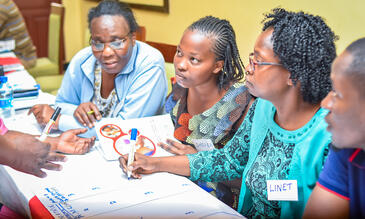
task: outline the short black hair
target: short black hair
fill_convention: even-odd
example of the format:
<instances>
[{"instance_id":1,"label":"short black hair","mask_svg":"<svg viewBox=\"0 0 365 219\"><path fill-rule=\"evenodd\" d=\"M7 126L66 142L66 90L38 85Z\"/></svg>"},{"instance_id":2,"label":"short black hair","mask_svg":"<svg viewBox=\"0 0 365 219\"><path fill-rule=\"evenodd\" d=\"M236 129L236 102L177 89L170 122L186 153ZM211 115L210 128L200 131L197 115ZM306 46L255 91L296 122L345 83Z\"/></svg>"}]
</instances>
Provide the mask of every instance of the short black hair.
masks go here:
<instances>
[{"instance_id":1,"label":"short black hair","mask_svg":"<svg viewBox=\"0 0 365 219\"><path fill-rule=\"evenodd\" d=\"M223 68L218 78L218 85L220 89L223 88L227 89L233 82L237 82L243 79L245 74L244 66L241 60L239 52L237 47L235 33L229 21L215 17L211 16L207 16L202 18L190 25L187 29L191 31L197 31L208 37L212 40L213 47L212 49L216 57L217 61L223 60L224 64Z\"/></svg>"},{"instance_id":2,"label":"short black hair","mask_svg":"<svg viewBox=\"0 0 365 219\"><path fill-rule=\"evenodd\" d=\"M301 12L289 12L282 8L274 8L271 13L265 15L263 30L273 27L273 33L272 37L274 53L278 56L282 64L290 73L290 77L294 84L300 81L300 88L304 101L314 104L319 103L327 94L331 89L331 83L330 79L331 65L336 56L336 49L334 41L338 38L321 17Z\"/></svg>"},{"instance_id":3,"label":"short black hair","mask_svg":"<svg viewBox=\"0 0 365 219\"><path fill-rule=\"evenodd\" d=\"M93 19L104 15L115 15L124 17L124 18L127 22L129 26L130 32L132 33L137 31L139 27L132 11L128 4L115 0L102 0L97 6L90 9L88 15L88 24L90 32L91 30L91 23Z\"/></svg>"},{"instance_id":4,"label":"short black hair","mask_svg":"<svg viewBox=\"0 0 365 219\"><path fill-rule=\"evenodd\" d=\"M365 38L361 38L351 43L345 50L346 52L350 53L352 57L352 61L351 62L347 67L345 71L346 74L350 76L357 89L360 89L360 94L364 99L365 97Z\"/></svg>"}]
</instances>

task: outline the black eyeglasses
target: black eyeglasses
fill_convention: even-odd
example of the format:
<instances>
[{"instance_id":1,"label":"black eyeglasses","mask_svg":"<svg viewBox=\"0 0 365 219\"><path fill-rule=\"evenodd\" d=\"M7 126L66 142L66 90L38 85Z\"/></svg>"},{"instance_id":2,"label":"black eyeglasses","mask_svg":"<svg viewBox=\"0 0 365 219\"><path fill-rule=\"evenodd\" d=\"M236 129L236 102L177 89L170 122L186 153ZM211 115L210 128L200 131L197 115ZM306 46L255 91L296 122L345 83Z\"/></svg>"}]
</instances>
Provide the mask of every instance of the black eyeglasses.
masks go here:
<instances>
[{"instance_id":1,"label":"black eyeglasses","mask_svg":"<svg viewBox=\"0 0 365 219\"><path fill-rule=\"evenodd\" d=\"M251 66L253 73L255 70L255 65L267 65L282 66L282 64L278 63L266 62L262 62L254 61L253 56L254 58L254 53L250 53L249 56L249 60L250 68Z\"/></svg>"},{"instance_id":2,"label":"black eyeglasses","mask_svg":"<svg viewBox=\"0 0 365 219\"><path fill-rule=\"evenodd\" d=\"M95 42L94 40L90 39L90 43L91 45L93 50L99 52L104 50L105 46L105 44L108 44L109 47L114 50L124 49L126 46L127 37L129 34L129 32L126 36L119 40L116 40L111 42L105 43Z\"/></svg>"}]
</instances>

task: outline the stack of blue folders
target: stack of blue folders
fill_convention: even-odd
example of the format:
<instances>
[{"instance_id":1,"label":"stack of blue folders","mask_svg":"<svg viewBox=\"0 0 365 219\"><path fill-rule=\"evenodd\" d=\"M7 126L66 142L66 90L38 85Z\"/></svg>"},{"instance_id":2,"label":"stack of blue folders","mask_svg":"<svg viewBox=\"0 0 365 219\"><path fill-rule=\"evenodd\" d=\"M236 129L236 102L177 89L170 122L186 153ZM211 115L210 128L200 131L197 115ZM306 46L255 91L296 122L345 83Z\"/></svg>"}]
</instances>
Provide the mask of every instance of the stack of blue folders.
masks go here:
<instances>
[{"instance_id":1,"label":"stack of blue folders","mask_svg":"<svg viewBox=\"0 0 365 219\"><path fill-rule=\"evenodd\" d=\"M39 85L35 85L34 87L30 88L15 88L13 92L13 97L15 98L32 97L37 97L39 94L39 89L40 89Z\"/></svg>"}]
</instances>

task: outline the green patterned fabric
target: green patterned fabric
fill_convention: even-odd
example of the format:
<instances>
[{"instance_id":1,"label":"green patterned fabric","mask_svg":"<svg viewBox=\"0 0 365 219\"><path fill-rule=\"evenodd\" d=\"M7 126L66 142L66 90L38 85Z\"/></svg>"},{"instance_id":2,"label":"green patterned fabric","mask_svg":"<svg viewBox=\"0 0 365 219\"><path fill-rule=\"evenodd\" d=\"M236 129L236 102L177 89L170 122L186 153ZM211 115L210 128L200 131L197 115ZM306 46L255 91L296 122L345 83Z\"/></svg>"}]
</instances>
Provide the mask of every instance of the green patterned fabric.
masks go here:
<instances>
[{"instance_id":1,"label":"green patterned fabric","mask_svg":"<svg viewBox=\"0 0 365 219\"><path fill-rule=\"evenodd\" d=\"M187 106L186 102L187 94L187 89L179 86L178 84L174 85L172 93L168 98L165 105L167 109L172 109L170 113L175 125L174 137L184 143L194 146L193 139L200 139L211 140L215 148L221 148L229 141L237 130L237 123L242 116L248 104L252 97L247 90L243 83L236 83L231 86L223 97L214 105L203 113L192 116L187 112ZM200 186L227 204L236 209L238 202L238 197L239 189L233 189L221 183L197 182L199 186Z\"/></svg>"},{"instance_id":2,"label":"green patterned fabric","mask_svg":"<svg viewBox=\"0 0 365 219\"><path fill-rule=\"evenodd\" d=\"M174 87L173 92L176 92L177 102L170 114L175 124L175 138L185 143L193 145L193 139L210 139L216 148L222 148L234 134L235 132L234 126L241 117L251 97L243 83L236 83L231 86L222 99L210 108L202 113L192 116L187 111L187 106L186 102L187 94L187 90L176 85L178 88Z\"/></svg>"},{"instance_id":3,"label":"green patterned fabric","mask_svg":"<svg viewBox=\"0 0 365 219\"><path fill-rule=\"evenodd\" d=\"M191 173L190 180L223 181L242 178L242 185L240 194L238 210L245 216L252 218L301 218L306 203L312 190L315 185L328 152L328 146L331 140L331 135L326 130L327 125L324 119L328 111L320 108L309 122L300 129L292 131L284 130L275 123L274 118L276 111L275 107L269 102L258 98L253 104L237 132L224 148L217 150L200 152L196 154L188 155ZM279 180L282 179L297 180L298 188L298 201L268 201L266 180Z\"/></svg>"}]
</instances>

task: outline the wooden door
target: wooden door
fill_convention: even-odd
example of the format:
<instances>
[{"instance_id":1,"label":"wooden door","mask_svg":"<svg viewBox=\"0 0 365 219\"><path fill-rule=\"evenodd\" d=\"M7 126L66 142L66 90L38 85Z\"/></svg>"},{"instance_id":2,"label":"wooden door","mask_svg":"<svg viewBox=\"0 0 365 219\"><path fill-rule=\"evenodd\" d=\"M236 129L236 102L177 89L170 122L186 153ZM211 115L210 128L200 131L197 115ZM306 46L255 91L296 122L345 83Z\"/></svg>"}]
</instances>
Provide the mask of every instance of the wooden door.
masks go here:
<instances>
[{"instance_id":1,"label":"wooden door","mask_svg":"<svg viewBox=\"0 0 365 219\"><path fill-rule=\"evenodd\" d=\"M62 3L62 0L13 0L16 4L21 12L25 20L28 31L31 37L33 42L37 49L37 57L48 57L48 25L50 10L50 6L51 2ZM60 49L63 50L63 44Z\"/></svg>"}]
</instances>

